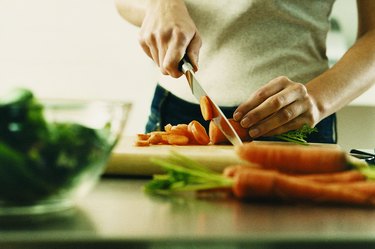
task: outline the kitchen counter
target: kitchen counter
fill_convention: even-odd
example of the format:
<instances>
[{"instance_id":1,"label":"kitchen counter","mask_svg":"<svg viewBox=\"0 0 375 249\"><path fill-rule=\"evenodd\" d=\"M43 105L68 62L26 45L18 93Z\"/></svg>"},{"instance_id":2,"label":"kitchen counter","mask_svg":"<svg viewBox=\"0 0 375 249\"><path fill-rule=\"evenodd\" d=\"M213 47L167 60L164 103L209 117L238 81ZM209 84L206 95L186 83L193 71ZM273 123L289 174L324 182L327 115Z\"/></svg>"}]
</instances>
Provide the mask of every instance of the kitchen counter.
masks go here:
<instances>
[{"instance_id":1,"label":"kitchen counter","mask_svg":"<svg viewBox=\"0 0 375 249\"><path fill-rule=\"evenodd\" d=\"M141 188L148 179L104 177L94 190L78 203L77 208L55 214L11 219L0 217L0 249L35 248L88 248L92 249L99 248L221 248L229 249L234 248L317 248L321 246L328 248L364 248L375 247L375 210L366 208L309 205L307 204L245 203L234 200L210 199L201 199L191 196L167 198L146 195Z\"/></svg>"}]
</instances>

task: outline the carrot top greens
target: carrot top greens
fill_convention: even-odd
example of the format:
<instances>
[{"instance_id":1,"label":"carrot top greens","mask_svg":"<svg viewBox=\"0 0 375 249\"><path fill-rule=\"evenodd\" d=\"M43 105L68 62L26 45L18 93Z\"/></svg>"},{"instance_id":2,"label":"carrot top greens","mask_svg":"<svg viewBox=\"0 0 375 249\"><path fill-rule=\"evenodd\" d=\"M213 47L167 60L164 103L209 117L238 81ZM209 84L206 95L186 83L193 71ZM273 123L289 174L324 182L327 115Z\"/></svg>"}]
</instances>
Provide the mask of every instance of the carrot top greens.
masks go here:
<instances>
[{"instance_id":1,"label":"carrot top greens","mask_svg":"<svg viewBox=\"0 0 375 249\"><path fill-rule=\"evenodd\" d=\"M151 159L151 162L160 166L166 171L166 174L160 175L154 175L153 179L144 186L145 192L160 194L169 194L184 191L194 191L207 189L231 187L233 184L233 180L226 177L216 172L209 169L195 161L172 151L170 156L166 159Z\"/></svg>"},{"instance_id":2,"label":"carrot top greens","mask_svg":"<svg viewBox=\"0 0 375 249\"><path fill-rule=\"evenodd\" d=\"M282 134L276 135L275 137L282 140L292 142L297 144L301 144L306 145L309 143L304 139L306 139L308 135L314 132L315 132L319 131L315 128L309 127L306 123L304 126L299 129L290 131Z\"/></svg>"}]
</instances>

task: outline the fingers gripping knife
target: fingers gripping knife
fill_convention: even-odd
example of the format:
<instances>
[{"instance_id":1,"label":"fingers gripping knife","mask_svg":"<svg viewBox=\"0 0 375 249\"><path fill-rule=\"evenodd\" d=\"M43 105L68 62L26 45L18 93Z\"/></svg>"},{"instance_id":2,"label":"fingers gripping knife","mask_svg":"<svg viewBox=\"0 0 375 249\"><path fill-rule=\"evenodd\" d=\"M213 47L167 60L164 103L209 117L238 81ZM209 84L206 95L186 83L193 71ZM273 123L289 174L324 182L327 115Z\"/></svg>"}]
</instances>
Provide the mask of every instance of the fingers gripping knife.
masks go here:
<instances>
[{"instance_id":1,"label":"fingers gripping knife","mask_svg":"<svg viewBox=\"0 0 375 249\"><path fill-rule=\"evenodd\" d=\"M234 129L217 104L213 102L211 98L209 97L196 78L191 64L185 56L181 61L179 66L180 70L184 73L189 84L191 90L196 99L199 101L202 96L206 96L210 100L213 111L213 121L223 133L228 140L234 145L241 145L242 141Z\"/></svg>"}]
</instances>

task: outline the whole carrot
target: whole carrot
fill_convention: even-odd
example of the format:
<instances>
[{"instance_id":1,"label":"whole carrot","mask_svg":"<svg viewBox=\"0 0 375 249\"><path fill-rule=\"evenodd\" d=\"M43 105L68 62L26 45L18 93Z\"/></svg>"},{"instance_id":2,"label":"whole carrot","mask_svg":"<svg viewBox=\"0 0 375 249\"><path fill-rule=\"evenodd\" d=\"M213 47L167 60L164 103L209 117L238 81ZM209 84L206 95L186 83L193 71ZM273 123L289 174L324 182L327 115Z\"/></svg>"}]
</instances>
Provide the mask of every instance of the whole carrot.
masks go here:
<instances>
[{"instance_id":1,"label":"whole carrot","mask_svg":"<svg viewBox=\"0 0 375 249\"><path fill-rule=\"evenodd\" d=\"M276 169L283 172L300 173L322 173L342 171L348 168L349 161L346 153L342 150L333 147L313 146L294 145L278 143L267 143L251 142L236 147L236 152L239 157L249 162L255 163L267 169Z\"/></svg>"},{"instance_id":2,"label":"whole carrot","mask_svg":"<svg viewBox=\"0 0 375 249\"><path fill-rule=\"evenodd\" d=\"M312 174L302 174L297 177L301 178L318 182L327 183L348 183L361 182L366 180L366 178L362 173L357 170L348 170L344 171L330 173Z\"/></svg>"},{"instance_id":3,"label":"whole carrot","mask_svg":"<svg viewBox=\"0 0 375 249\"><path fill-rule=\"evenodd\" d=\"M275 199L293 201L308 201L320 203L343 203L353 205L375 205L374 195L359 191L354 191L353 187L346 186L345 184L326 184L281 173L275 170L268 170L256 168L246 169L242 167L232 167L231 169L226 171L225 174L229 174L234 180L232 190L235 196L242 199L266 199L273 200Z\"/></svg>"}]
</instances>

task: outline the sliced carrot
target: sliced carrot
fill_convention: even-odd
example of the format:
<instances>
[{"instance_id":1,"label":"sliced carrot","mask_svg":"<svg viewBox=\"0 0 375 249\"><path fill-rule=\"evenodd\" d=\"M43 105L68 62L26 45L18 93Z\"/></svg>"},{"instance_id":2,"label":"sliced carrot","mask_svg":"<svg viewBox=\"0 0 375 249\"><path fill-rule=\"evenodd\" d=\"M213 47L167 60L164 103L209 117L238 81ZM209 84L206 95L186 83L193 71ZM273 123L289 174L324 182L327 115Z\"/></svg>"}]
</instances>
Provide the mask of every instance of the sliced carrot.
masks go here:
<instances>
[{"instance_id":1,"label":"sliced carrot","mask_svg":"<svg viewBox=\"0 0 375 249\"><path fill-rule=\"evenodd\" d=\"M187 145L189 142L189 138L187 136L174 134L169 134L167 137L168 144L173 145Z\"/></svg>"},{"instance_id":2,"label":"sliced carrot","mask_svg":"<svg viewBox=\"0 0 375 249\"><path fill-rule=\"evenodd\" d=\"M322 173L342 171L348 168L345 151L332 147L295 145L275 143L266 143L250 142L236 147L236 152L239 157L245 160L259 165L265 168L272 169L276 169L280 171L294 173Z\"/></svg>"},{"instance_id":3,"label":"sliced carrot","mask_svg":"<svg viewBox=\"0 0 375 249\"><path fill-rule=\"evenodd\" d=\"M210 139L203 125L197 121L195 120L194 120L190 122L188 126L190 132L192 133L195 140L198 144L202 145L206 145L210 143Z\"/></svg>"},{"instance_id":4,"label":"sliced carrot","mask_svg":"<svg viewBox=\"0 0 375 249\"><path fill-rule=\"evenodd\" d=\"M169 132L171 130L172 126L171 124L168 124L164 126L164 130L167 132Z\"/></svg>"},{"instance_id":5,"label":"sliced carrot","mask_svg":"<svg viewBox=\"0 0 375 249\"><path fill-rule=\"evenodd\" d=\"M213 123L212 119L209 125L209 136L212 143L213 144L224 144L229 143L228 139L225 136L214 122ZM244 128L240 125L241 124L233 119L228 119L228 120L233 127L236 132L239 136L242 141L250 141L251 139L247 129Z\"/></svg>"},{"instance_id":6,"label":"sliced carrot","mask_svg":"<svg viewBox=\"0 0 375 249\"><path fill-rule=\"evenodd\" d=\"M179 125L171 126L171 127L169 131L171 134L182 135L186 135L184 136L188 135L189 131L188 133L188 125L186 124L177 124Z\"/></svg>"},{"instance_id":7,"label":"sliced carrot","mask_svg":"<svg viewBox=\"0 0 375 249\"><path fill-rule=\"evenodd\" d=\"M137 134L137 139L140 140L148 140L150 138L150 134L144 134L141 133Z\"/></svg>"},{"instance_id":8,"label":"sliced carrot","mask_svg":"<svg viewBox=\"0 0 375 249\"><path fill-rule=\"evenodd\" d=\"M200 109L202 114L203 119L207 121L212 119L213 117L213 111L212 107L211 102L208 96L201 96L199 101L200 105Z\"/></svg>"},{"instance_id":9,"label":"sliced carrot","mask_svg":"<svg viewBox=\"0 0 375 249\"><path fill-rule=\"evenodd\" d=\"M136 146L142 147L149 146L150 144L148 140L136 140L134 144Z\"/></svg>"},{"instance_id":10,"label":"sliced carrot","mask_svg":"<svg viewBox=\"0 0 375 249\"><path fill-rule=\"evenodd\" d=\"M152 134L151 134L149 139L148 140L150 144L158 144L162 142L162 134L160 133L154 133Z\"/></svg>"}]
</instances>

